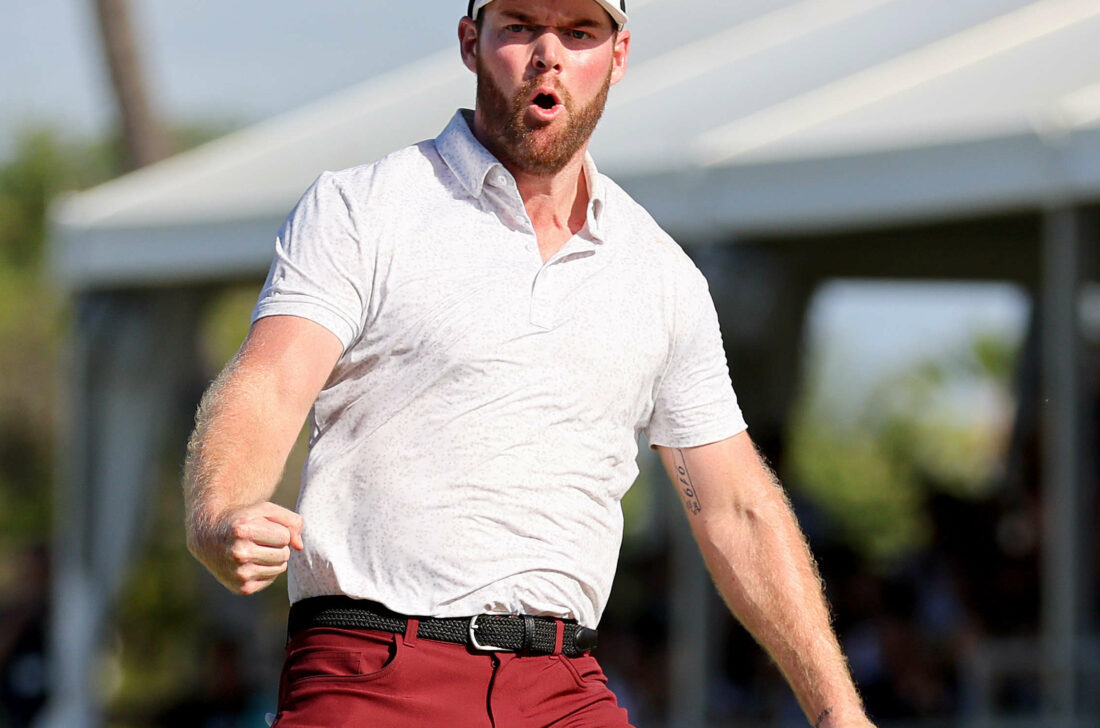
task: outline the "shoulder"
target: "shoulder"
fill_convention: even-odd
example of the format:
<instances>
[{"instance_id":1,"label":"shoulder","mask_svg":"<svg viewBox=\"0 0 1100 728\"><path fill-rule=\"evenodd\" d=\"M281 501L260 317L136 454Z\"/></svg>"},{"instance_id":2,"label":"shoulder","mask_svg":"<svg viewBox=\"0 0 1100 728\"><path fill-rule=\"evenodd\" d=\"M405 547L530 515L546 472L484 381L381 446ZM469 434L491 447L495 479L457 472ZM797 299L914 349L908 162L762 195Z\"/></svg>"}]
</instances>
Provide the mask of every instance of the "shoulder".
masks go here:
<instances>
[{"instance_id":1,"label":"shoulder","mask_svg":"<svg viewBox=\"0 0 1100 728\"><path fill-rule=\"evenodd\" d=\"M322 172L310 189L316 195L334 200L340 199L352 214L369 206L374 214L385 209L388 202L405 202L429 198L434 194L447 194L448 184L447 170L431 140L402 148L370 163Z\"/></svg>"},{"instance_id":2,"label":"shoulder","mask_svg":"<svg viewBox=\"0 0 1100 728\"><path fill-rule=\"evenodd\" d=\"M287 240L294 231L325 231L345 237L358 237L369 229L385 228L409 215L409 210L437 204L440 195L445 193L437 163L433 160L434 146L428 141L396 151L372 163L321 173L303 194L284 222L280 235Z\"/></svg>"},{"instance_id":3,"label":"shoulder","mask_svg":"<svg viewBox=\"0 0 1100 728\"><path fill-rule=\"evenodd\" d=\"M693 261L673 236L663 229L646 209L610 178L601 174L606 208L605 230L608 236L629 249L628 258L660 274L667 280L680 286L706 290L706 280Z\"/></svg>"},{"instance_id":4,"label":"shoulder","mask_svg":"<svg viewBox=\"0 0 1100 728\"><path fill-rule=\"evenodd\" d=\"M350 205L379 194L399 195L418 185L427 188L440 183L440 167L441 161L432 141L424 141L393 152L375 161L339 170L322 172L314 185L342 195Z\"/></svg>"}]
</instances>

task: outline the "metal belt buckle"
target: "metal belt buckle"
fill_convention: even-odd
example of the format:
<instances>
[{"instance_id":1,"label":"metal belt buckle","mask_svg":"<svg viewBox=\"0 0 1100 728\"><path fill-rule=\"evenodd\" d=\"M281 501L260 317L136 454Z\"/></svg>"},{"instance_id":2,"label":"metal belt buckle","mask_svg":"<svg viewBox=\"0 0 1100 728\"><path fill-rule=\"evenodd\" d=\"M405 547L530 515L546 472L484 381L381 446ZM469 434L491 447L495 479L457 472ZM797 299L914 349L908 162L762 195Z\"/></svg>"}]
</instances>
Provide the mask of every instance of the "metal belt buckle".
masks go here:
<instances>
[{"instance_id":1,"label":"metal belt buckle","mask_svg":"<svg viewBox=\"0 0 1100 728\"><path fill-rule=\"evenodd\" d=\"M476 649L482 651L514 652L514 650L505 647L483 644L478 640L476 633L478 626L477 621L481 615L474 615L470 620L468 629L468 633L470 644Z\"/></svg>"}]
</instances>

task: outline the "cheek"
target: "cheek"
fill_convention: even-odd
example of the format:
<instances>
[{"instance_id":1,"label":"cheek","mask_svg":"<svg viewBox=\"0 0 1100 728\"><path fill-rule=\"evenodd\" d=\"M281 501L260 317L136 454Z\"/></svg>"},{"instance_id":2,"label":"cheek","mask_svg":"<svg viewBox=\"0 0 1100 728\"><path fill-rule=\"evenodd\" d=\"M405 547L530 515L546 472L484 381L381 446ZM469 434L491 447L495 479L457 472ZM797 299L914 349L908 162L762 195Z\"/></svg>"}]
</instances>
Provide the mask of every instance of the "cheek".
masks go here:
<instances>
[{"instance_id":1,"label":"cheek","mask_svg":"<svg viewBox=\"0 0 1100 728\"><path fill-rule=\"evenodd\" d=\"M529 56L519 44L510 44L499 46L483 51L487 60L492 66L497 75L522 76L529 62Z\"/></svg>"},{"instance_id":2,"label":"cheek","mask_svg":"<svg viewBox=\"0 0 1100 728\"><path fill-rule=\"evenodd\" d=\"M614 71L608 59L598 59L578 67L578 72L576 75L578 82L583 85L585 95L593 95L599 91L608 77L609 71ZM614 74L611 80L615 80Z\"/></svg>"},{"instance_id":3,"label":"cheek","mask_svg":"<svg viewBox=\"0 0 1100 728\"><path fill-rule=\"evenodd\" d=\"M496 52L489 56L482 56L482 71L490 76L499 88L510 94L523 83L525 65L523 61L506 53Z\"/></svg>"}]
</instances>

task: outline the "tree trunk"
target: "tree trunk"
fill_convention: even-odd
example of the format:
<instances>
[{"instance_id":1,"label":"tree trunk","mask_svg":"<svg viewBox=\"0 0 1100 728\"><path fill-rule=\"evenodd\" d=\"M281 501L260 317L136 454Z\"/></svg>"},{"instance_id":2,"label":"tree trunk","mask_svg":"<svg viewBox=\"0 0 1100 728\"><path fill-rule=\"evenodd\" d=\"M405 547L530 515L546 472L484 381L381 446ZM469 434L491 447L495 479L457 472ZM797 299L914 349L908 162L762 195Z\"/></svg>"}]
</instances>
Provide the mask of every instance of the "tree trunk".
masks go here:
<instances>
[{"instance_id":1,"label":"tree trunk","mask_svg":"<svg viewBox=\"0 0 1100 728\"><path fill-rule=\"evenodd\" d=\"M167 156L168 148L162 128L153 111L146 89L144 76L130 19L129 7L126 0L95 0L100 33L121 118L129 168L135 169L149 164Z\"/></svg>"}]
</instances>

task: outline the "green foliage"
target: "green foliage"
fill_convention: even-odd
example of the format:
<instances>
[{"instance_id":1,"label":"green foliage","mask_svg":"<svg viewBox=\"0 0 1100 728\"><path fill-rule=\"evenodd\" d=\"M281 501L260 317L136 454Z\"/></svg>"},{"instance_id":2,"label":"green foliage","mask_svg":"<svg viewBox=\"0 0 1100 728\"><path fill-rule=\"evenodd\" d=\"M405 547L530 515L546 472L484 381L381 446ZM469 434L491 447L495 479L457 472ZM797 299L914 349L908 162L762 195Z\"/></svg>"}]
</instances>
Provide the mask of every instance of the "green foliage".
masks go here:
<instances>
[{"instance_id":1,"label":"green foliage","mask_svg":"<svg viewBox=\"0 0 1100 728\"><path fill-rule=\"evenodd\" d=\"M50 483L53 422L53 394L56 382L55 364L60 333L56 298L40 278L46 234L45 214L50 200L62 187L69 176L57 138L46 130L22 135L12 160L0 167L0 533L4 534L4 545L18 547L46 537L50 520Z\"/></svg>"},{"instance_id":2,"label":"green foliage","mask_svg":"<svg viewBox=\"0 0 1100 728\"><path fill-rule=\"evenodd\" d=\"M70 141L51 128L36 128L19 133L12 155L0 165L0 535L0 558L10 549L45 540L49 531L56 415L55 395L60 382L58 364L64 332L64 306L45 276L49 205L60 193L106 180L120 171L119 144L113 140L92 143Z\"/></svg>"},{"instance_id":3,"label":"green foliage","mask_svg":"<svg viewBox=\"0 0 1100 728\"><path fill-rule=\"evenodd\" d=\"M38 127L19 133L10 155L0 162L0 558L22 546L47 539L50 523L54 442L57 422L55 396L60 383L59 363L65 326L65 308L46 276L47 212L51 203L63 192L87 187L117 176L122 170L122 144L118 136L96 141L71 140L50 127ZM175 132L177 141L191 145L215 137L221 129L195 124Z\"/></svg>"},{"instance_id":4,"label":"green foliage","mask_svg":"<svg viewBox=\"0 0 1100 728\"><path fill-rule=\"evenodd\" d=\"M113 688L112 710L125 714L140 714L150 706L178 697L182 686L189 685L197 668L196 645L201 644L203 626L196 618L197 603L194 562L183 547L182 498L176 479L166 473L157 486L158 497L152 500L152 527L142 546L140 556L132 566L115 621L118 626L118 639L116 645L119 683Z\"/></svg>"},{"instance_id":5,"label":"green foliage","mask_svg":"<svg viewBox=\"0 0 1100 728\"><path fill-rule=\"evenodd\" d=\"M926 544L931 531L925 504L930 493L936 490L967 498L985 498L996 481L1011 422L1010 378L1015 365L1016 343L983 333L961 349L928 359L875 383L854 412L847 412L822 376L814 376L792 420L790 448L791 481L837 523L843 539L873 562L884 565Z\"/></svg>"},{"instance_id":6,"label":"green foliage","mask_svg":"<svg viewBox=\"0 0 1100 728\"><path fill-rule=\"evenodd\" d=\"M239 348L248 331L251 312L256 303L260 291L261 285L240 285L224 291L212 301L205 314L200 335L200 343L204 362L213 371L218 371L232 358Z\"/></svg>"},{"instance_id":7,"label":"green foliage","mask_svg":"<svg viewBox=\"0 0 1100 728\"><path fill-rule=\"evenodd\" d=\"M106 181L124 171L121 138L111 137L96 141L74 141L47 127L20 133L10 157L0 161L0 603L18 591L13 568L4 568L28 546L48 540L52 515L54 444L59 423L56 397L62 381L66 306L47 277L48 207L60 194ZM178 475L180 453L171 453L150 501L154 508L140 563L135 566L120 602L113 656L103 673L126 725L139 725L158 702L174 698L195 681L203 638L196 582L200 571L184 547ZM229 293L215 307L206 339L212 367L217 368L239 345L256 292L253 288ZM179 149L219 136L226 125L191 125L173 132ZM285 591L275 587L260 599L267 611L285 611Z\"/></svg>"},{"instance_id":8,"label":"green foliage","mask_svg":"<svg viewBox=\"0 0 1100 728\"><path fill-rule=\"evenodd\" d=\"M66 141L59 132L48 128L27 129L19 134L13 155L0 166L0 260L0 265L37 272L42 262L46 239L46 212L51 201L61 192L85 187L108 179L121 173L120 145L117 141L83 142Z\"/></svg>"},{"instance_id":9,"label":"green foliage","mask_svg":"<svg viewBox=\"0 0 1100 728\"><path fill-rule=\"evenodd\" d=\"M0 228L0 262L7 268L25 269L39 261L45 237L45 212L49 201L56 192L61 180L57 172L60 167L58 159L60 150L51 135L44 131L24 136L20 141L15 158L0 170L0 218L5 222Z\"/></svg>"},{"instance_id":10,"label":"green foliage","mask_svg":"<svg viewBox=\"0 0 1100 728\"><path fill-rule=\"evenodd\" d=\"M790 448L792 469L800 490L811 498L839 527L842 538L875 563L887 562L924 543L928 534L928 526L920 509L920 488L912 468L892 457L871 432L833 429L809 413L798 416L794 424Z\"/></svg>"}]
</instances>

